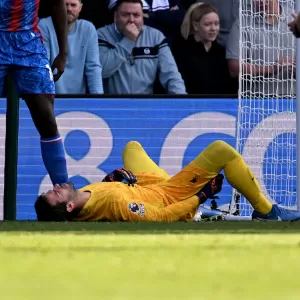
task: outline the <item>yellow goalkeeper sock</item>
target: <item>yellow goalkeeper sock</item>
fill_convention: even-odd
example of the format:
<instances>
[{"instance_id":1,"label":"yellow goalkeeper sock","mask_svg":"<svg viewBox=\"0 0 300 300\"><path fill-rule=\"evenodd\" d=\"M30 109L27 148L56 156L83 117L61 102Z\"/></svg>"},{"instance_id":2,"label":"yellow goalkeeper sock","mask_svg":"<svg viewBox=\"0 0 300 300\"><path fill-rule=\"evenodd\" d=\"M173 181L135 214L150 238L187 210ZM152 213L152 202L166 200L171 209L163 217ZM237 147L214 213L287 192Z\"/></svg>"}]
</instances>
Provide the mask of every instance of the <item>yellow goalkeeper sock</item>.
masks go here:
<instances>
[{"instance_id":1,"label":"yellow goalkeeper sock","mask_svg":"<svg viewBox=\"0 0 300 300\"><path fill-rule=\"evenodd\" d=\"M153 173L161 177L168 179L171 177L151 159L147 154L140 143L136 141L132 141L128 143L127 144L123 151L123 160L124 168L129 170L133 172L134 173L139 173L144 172L149 173Z\"/></svg>"},{"instance_id":2,"label":"yellow goalkeeper sock","mask_svg":"<svg viewBox=\"0 0 300 300\"><path fill-rule=\"evenodd\" d=\"M266 214L270 212L272 208L272 203L266 199L262 193L258 183L253 173L250 169L246 164L240 155L236 159L227 164L224 169L225 175L228 182L242 194L246 197L246 199L250 202L254 209L263 214Z\"/></svg>"},{"instance_id":3,"label":"yellow goalkeeper sock","mask_svg":"<svg viewBox=\"0 0 300 300\"><path fill-rule=\"evenodd\" d=\"M233 147L222 141L216 141L209 145L194 161L199 167L215 176L223 169L227 180L230 184L246 197L246 199L250 202L254 209L263 214L266 214L270 212L272 208L272 203L265 198L253 173L246 164L242 157Z\"/></svg>"}]
</instances>

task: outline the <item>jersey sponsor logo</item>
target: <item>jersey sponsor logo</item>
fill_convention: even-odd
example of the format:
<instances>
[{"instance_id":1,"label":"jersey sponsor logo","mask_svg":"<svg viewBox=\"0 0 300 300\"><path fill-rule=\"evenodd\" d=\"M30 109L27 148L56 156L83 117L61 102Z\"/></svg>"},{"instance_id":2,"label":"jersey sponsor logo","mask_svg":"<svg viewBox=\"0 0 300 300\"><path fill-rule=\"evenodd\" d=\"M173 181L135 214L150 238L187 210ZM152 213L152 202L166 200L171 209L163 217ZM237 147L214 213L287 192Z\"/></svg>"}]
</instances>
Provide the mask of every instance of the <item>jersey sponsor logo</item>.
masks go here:
<instances>
[{"instance_id":1,"label":"jersey sponsor logo","mask_svg":"<svg viewBox=\"0 0 300 300\"><path fill-rule=\"evenodd\" d=\"M129 203L128 206L129 210L133 213L135 214L139 214L142 217L146 216L145 215L145 209L144 204L138 204L135 202L131 203Z\"/></svg>"},{"instance_id":2,"label":"jersey sponsor logo","mask_svg":"<svg viewBox=\"0 0 300 300\"><path fill-rule=\"evenodd\" d=\"M158 44L157 46L151 47L134 47L132 51L132 57L135 59L150 59L157 58L159 53L159 49Z\"/></svg>"},{"instance_id":3,"label":"jersey sponsor logo","mask_svg":"<svg viewBox=\"0 0 300 300\"><path fill-rule=\"evenodd\" d=\"M189 181L192 183L196 183L200 177L200 175L196 175L192 178L193 179Z\"/></svg>"},{"instance_id":4,"label":"jersey sponsor logo","mask_svg":"<svg viewBox=\"0 0 300 300\"><path fill-rule=\"evenodd\" d=\"M128 206L129 209L132 213L137 214L139 213L140 209L139 205L135 202L131 203L129 203Z\"/></svg>"}]
</instances>

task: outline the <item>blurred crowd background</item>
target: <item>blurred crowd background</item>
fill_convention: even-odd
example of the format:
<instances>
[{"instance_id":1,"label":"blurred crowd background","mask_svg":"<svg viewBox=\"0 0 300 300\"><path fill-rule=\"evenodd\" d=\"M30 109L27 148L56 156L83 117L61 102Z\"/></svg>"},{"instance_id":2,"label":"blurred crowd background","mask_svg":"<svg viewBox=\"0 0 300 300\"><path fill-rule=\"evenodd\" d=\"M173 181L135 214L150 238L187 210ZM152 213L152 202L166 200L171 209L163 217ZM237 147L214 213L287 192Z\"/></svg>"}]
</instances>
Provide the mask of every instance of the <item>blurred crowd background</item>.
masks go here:
<instances>
[{"instance_id":1,"label":"blurred crowd background","mask_svg":"<svg viewBox=\"0 0 300 300\"><path fill-rule=\"evenodd\" d=\"M187 0L65 0L68 12L69 32L69 51L65 73L56 84L56 94L182 94L205 95L236 95L238 91L239 59L239 31L238 22L240 0L205 0L201 1ZM279 18L265 20L269 27L283 24L282 28L287 28L287 21L293 9L289 1L271 0L249 0L257 10L269 11L273 15L278 14ZM41 0L39 27L47 50L50 64L57 54L58 47L47 0ZM261 74L265 76L274 75L277 70L273 69ZM293 54L285 54L285 60L293 59ZM260 28L261 19L251 25ZM285 46L289 40L285 39Z\"/></svg>"}]
</instances>

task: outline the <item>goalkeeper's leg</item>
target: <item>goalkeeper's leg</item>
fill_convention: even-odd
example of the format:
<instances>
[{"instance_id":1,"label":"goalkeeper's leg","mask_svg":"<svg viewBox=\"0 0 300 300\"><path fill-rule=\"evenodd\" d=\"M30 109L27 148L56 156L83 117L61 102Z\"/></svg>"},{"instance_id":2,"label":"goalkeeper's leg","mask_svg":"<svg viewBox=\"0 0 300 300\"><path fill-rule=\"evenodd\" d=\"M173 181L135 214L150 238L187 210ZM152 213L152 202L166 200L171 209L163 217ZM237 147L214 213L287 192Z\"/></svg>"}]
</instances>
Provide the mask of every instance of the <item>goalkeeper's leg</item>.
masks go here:
<instances>
[{"instance_id":1,"label":"goalkeeper's leg","mask_svg":"<svg viewBox=\"0 0 300 300\"><path fill-rule=\"evenodd\" d=\"M253 173L247 165L240 154L236 150L226 143L222 141L216 141L209 145L194 161L197 166L205 170L205 171L218 174L223 169L228 182L241 193L242 193L251 204L255 210L262 214L266 214L270 212L272 208L272 203L265 198Z\"/></svg>"},{"instance_id":2,"label":"goalkeeper's leg","mask_svg":"<svg viewBox=\"0 0 300 300\"><path fill-rule=\"evenodd\" d=\"M138 180L137 184L143 185L161 182L166 180L170 178L170 176L151 159L143 148L141 144L135 141L130 141L125 147L123 151L123 162L124 168L129 170L137 176Z\"/></svg>"}]
</instances>

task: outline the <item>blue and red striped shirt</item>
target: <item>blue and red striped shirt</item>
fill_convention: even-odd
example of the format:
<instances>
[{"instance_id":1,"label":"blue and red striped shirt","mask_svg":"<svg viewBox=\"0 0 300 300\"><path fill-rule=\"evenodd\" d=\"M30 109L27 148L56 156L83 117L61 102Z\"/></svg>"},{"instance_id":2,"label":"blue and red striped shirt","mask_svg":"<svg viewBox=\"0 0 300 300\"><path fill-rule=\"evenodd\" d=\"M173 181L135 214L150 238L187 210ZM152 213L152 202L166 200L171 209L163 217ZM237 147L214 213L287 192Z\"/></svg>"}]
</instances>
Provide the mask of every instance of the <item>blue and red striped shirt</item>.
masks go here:
<instances>
[{"instance_id":1,"label":"blue and red striped shirt","mask_svg":"<svg viewBox=\"0 0 300 300\"><path fill-rule=\"evenodd\" d=\"M14 32L33 29L36 29L38 22L38 12L40 0L0 0L0 31L5 31Z\"/></svg>"}]
</instances>

